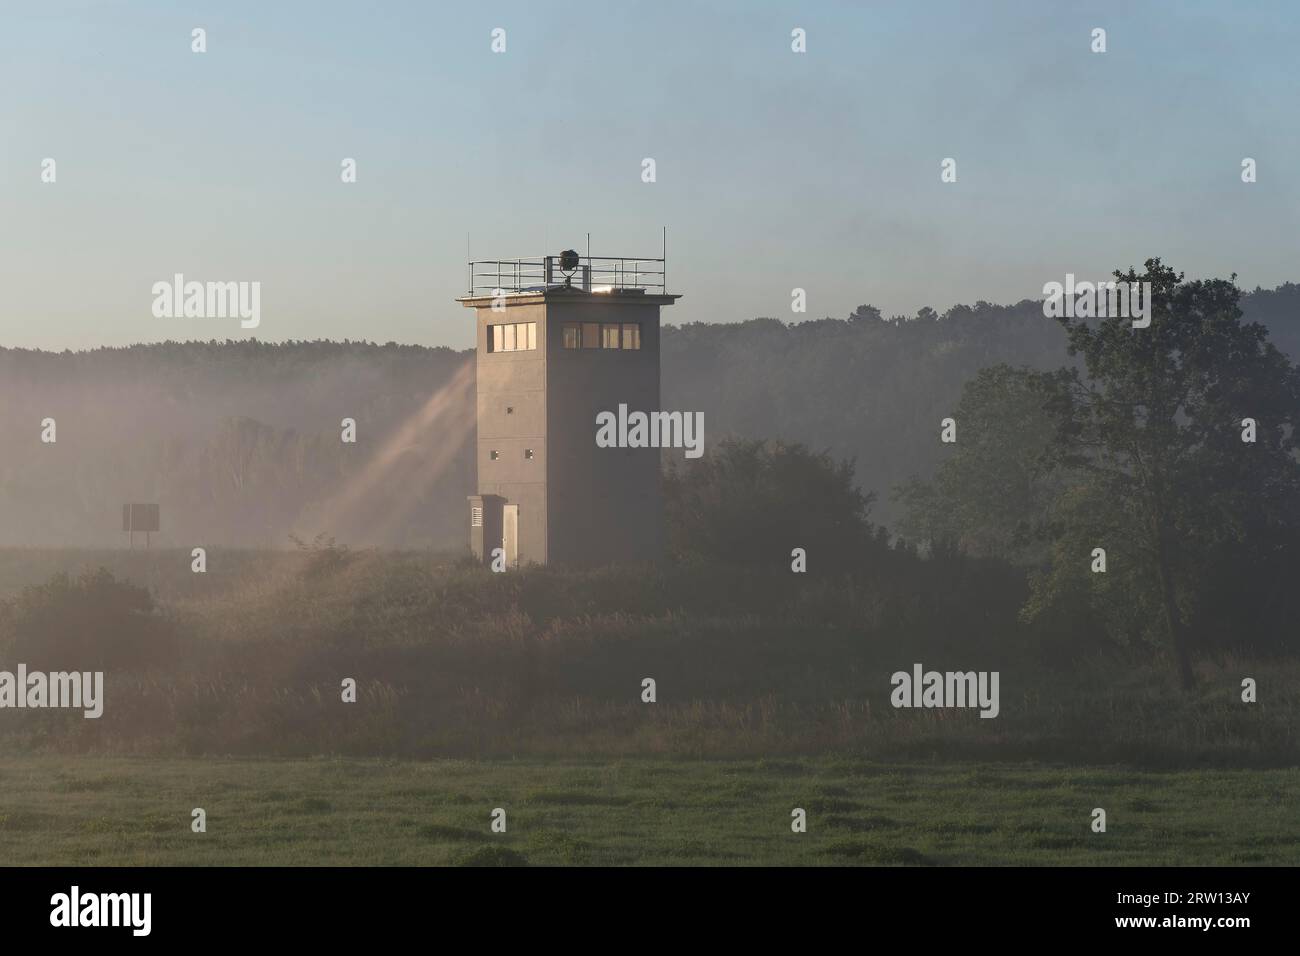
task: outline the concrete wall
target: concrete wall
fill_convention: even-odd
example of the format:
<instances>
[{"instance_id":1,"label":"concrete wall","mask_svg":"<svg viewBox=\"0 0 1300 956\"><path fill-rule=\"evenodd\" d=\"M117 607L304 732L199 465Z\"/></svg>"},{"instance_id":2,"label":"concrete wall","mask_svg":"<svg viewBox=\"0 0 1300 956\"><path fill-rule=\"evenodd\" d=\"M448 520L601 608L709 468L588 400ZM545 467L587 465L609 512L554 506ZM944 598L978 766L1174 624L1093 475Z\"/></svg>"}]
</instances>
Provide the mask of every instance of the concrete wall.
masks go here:
<instances>
[{"instance_id":1,"label":"concrete wall","mask_svg":"<svg viewBox=\"0 0 1300 956\"><path fill-rule=\"evenodd\" d=\"M472 517L473 508L478 507L482 509L482 524L476 527L471 520L469 534L471 553L483 563L490 563L492 559L492 549L500 547L503 539L503 510L504 500L494 495L474 495L467 498Z\"/></svg>"},{"instance_id":2,"label":"concrete wall","mask_svg":"<svg viewBox=\"0 0 1300 956\"><path fill-rule=\"evenodd\" d=\"M659 484L660 450L596 447L596 414L627 404L629 412L660 410L660 304L670 300L568 293L506 298L506 310L493 313L489 300L472 300L477 313L477 441L478 495L499 495L506 503L519 504L520 562L591 565L656 559L663 551L663 510ZM639 322L641 349L563 349L562 333L564 322ZM537 350L488 353L488 325L517 322L537 322ZM499 544L484 539L478 544L488 552ZM525 449L533 449L532 461L525 458Z\"/></svg>"},{"instance_id":3,"label":"concrete wall","mask_svg":"<svg viewBox=\"0 0 1300 956\"><path fill-rule=\"evenodd\" d=\"M548 302L548 378L547 429L550 440L549 496L551 521L550 559L557 564L590 565L655 559L662 553L663 520L659 481L659 452L654 449L597 448L596 415L602 411L616 412L621 402L631 410L654 411L660 407L660 306L625 298L596 295ZM641 327L641 350L563 349L562 324L570 322L638 322Z\"/></svg>"},{"instance_id":4,"label":"concrete wall","mask_svg":"<svg viewBox=\"0 0 1300 956\"><path fill-rule=\"evenodd\" d=\"M545 306L539 304L519 304L497 313L488 308L477 308L477 488L479 495L498 495L507 503L519 505L520 564L547 562L547 538L546 463L548 459L546 429L546 352L543 346L546 324ZM532 351L487 352L488 325L510 322L537 322L537 349ZM485 542L488 554L500 542ZM533 449L534 459L525 459L525 449ZM499 460L490 459L494 449Z\"/></svg>"}]
</instances>

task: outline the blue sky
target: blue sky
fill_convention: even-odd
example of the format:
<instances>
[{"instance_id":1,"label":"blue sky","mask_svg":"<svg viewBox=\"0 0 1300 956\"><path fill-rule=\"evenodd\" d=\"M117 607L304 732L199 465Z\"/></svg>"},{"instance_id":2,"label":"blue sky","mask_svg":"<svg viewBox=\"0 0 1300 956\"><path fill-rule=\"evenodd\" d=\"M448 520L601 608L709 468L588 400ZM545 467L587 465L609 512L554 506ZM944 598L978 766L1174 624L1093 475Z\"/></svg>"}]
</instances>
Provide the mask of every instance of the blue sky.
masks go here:
<instances>
[{"instance_id":1,"label":"blue sky","mask_svg":"<svg viewBox=\"0 0 1300 956\"><path fill-rule=\"evenodd\" d=\"M474 258L536 254L591 242L594 254L654 255L668 226L670 284L685 297L665 317L672 322L843 316L863 302L897 314L979 300L1016 302L1069 272L1093 278L1156 254L1192 275L1237 275L1246 288L1300 279L1300 68L1300 6L1293 3L1004 2L604 3L65 2L5 0L0 20L0 345L72 349L174 338L348 338L468 347L473 319L452 300L463 291L467 232ZM155 319L150 286L179 272L190 279L261 281L262 326L245 332L234 319ZM808 315L790 314L792 288L807 289ZM207 29L208 53L190 53L191 28ZM358 160L358 183L340 183L342 158ZM957 159L958 183L940 183L942 158ZM1108 53L1089 51L1092 28L1107 29ZM1259 182L1241 183L1240 161L1257 159ZM807 30L808 53L791 53L790 30ZM43 158L57 160L58 183L40 183ZM656 159L658 182L641 182L642 158ZM506 53L490 52L492 28L506 29Z\"/></svg>"}]
</instances>

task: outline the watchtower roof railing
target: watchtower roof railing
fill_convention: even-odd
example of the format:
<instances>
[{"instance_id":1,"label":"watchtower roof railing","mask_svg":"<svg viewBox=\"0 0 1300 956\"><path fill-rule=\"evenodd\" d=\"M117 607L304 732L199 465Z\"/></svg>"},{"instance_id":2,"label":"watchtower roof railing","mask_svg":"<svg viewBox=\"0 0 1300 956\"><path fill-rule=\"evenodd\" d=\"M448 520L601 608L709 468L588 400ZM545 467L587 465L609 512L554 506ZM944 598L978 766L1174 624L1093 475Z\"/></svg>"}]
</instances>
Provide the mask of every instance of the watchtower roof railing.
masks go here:
<instances>
[{"instance_id":1,"label":"watchtower roof railing","mask_svg":"<svg viewBox=\"0 0 1300 956\"><path fill-rule=\"evenodd\" d=\"M560 255L550 255L525 258L469 261L468 266L468 297L536 293L567 288L590 293L666 294L666 258L579 256L576 269L562 271Z\"/></svg>"}]
</instances>

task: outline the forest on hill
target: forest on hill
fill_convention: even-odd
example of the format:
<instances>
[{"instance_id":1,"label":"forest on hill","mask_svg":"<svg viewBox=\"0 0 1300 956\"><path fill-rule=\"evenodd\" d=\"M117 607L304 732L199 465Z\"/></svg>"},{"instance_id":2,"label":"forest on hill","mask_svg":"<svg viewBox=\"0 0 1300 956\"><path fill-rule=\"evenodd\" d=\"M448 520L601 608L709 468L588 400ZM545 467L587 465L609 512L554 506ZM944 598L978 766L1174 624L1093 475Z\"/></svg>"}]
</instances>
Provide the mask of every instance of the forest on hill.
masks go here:
<instances>
[{"instance_id":1,"label":"forest on hill","mask_svg":"<svg viewBox=\"0 0 1300 956\"><path fill-rule=\"evenodd\" d=\"M349 544L454 550L463 547L465 497L473 487L474 385L471 352L389 343L298 341L276 344L244 340L161 344L56 353L0 347L0 546L109 546L121 543L121 504L157 500L163 508L159 544L290 547L290 533L307 539L323 532ZM851 316L787 323L771 318L665 327L662 343L663 408L704 412L707 442L729 438L782 439L855 461L859 487L873 495L872 520L891 526L903 515L890 491L914 476L929 480L943 457L938 423L957 406L964 385L985 368L1000 364L1050 370L1069 364L1064 333L1035 300L1004 307L983 302L902 319L862 305ZM1263 323L1281 351L1300 359L1300 286L1289 284L1240 296L1245 320ZM356 444L339 441L344 417L357 422ZM57 442L40 442L42 420L56 420Z\"/></svg>"}]
</instances>

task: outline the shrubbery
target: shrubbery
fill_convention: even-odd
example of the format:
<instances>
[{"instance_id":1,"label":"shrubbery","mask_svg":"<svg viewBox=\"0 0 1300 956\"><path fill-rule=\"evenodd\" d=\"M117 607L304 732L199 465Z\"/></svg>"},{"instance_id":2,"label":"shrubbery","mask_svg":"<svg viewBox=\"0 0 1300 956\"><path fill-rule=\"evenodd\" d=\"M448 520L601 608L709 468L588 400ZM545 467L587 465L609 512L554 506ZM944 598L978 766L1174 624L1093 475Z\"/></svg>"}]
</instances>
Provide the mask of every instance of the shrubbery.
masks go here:
<instances>
[{"instance_id":1,"label":"shrubbery","mask_svg":"<svg viewBox=\"0 0 1300 956\"><path fill-rule=\"evenodd\" d=\"M844 570L861 566L884 551L883 532L878 533L867 519L874 497L857 489L852 461L835 461L826 452L815 453L796 443L725 440L702 458L682 464L670 463L663 478L669 549L676 558L701 559L724 564L789 569L792 549L801 547L824 570Z\"/></svg>"},{"instance_id":2,"label":"shrubbery","mask_svg":"<svg viewBox=\"0 0 1300 956\"><path fill-rule=\"evenodd\" d=\"M171 626L158 611L148 590L117 578L103 567L72 577L65 573L56 573L46 583L25 588L16 597L0 603L0 651L9 667L23 662L31 669L92 671L119 668L139 668L167 663L175 647L175 635Z\"/></svg>"}]
</instances>

